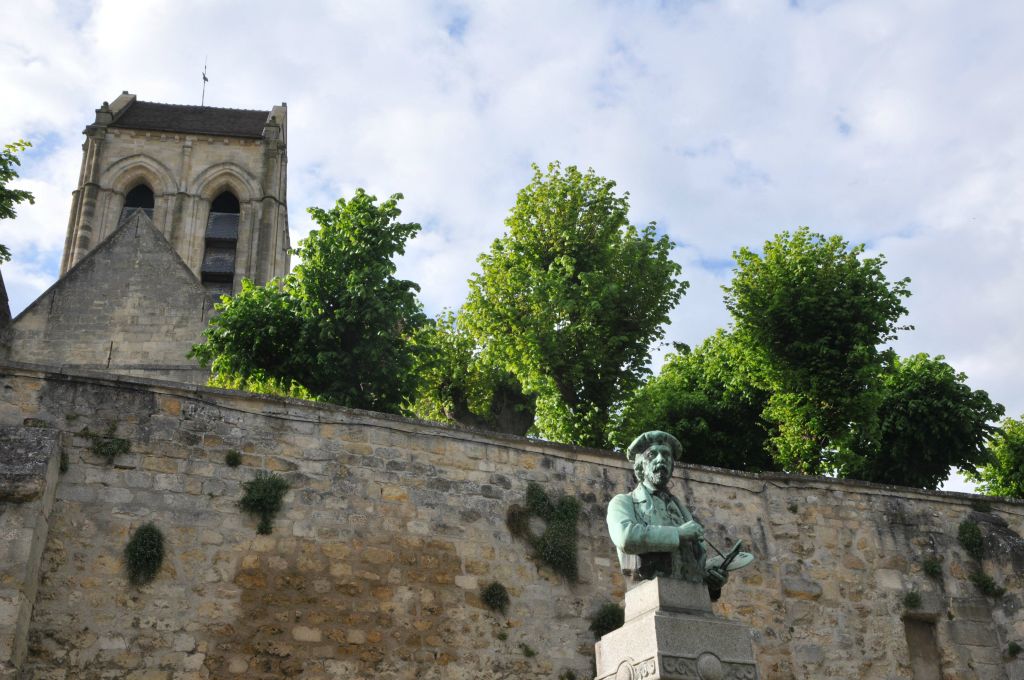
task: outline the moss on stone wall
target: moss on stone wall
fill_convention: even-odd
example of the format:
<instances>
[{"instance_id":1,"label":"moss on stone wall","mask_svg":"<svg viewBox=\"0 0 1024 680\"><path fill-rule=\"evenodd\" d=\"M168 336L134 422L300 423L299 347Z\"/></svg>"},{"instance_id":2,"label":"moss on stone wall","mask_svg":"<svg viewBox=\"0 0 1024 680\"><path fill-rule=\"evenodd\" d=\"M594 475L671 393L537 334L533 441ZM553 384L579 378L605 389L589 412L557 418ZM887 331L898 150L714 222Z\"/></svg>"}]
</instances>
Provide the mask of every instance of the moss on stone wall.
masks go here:
<instances>
[{"instance_id":1,"label":"moss on stone wall","mask_svg":"<svg viewBox=\"0 0 1024 680\"><path fill-rule=\"evenodd\" d=\"M525 541L530 547L534 558L571 582L578 581L577 536L577 527L580 505L576 498L564 495L552 500L539 484L531 481L527 487L525 506L511 505L506 517L507 527L512 535ZM531 529L530 522L531 516L540 519L544 525L543 531L536 532Z\"/></svg>"},{"instance_id":2,"label":"moss on stone wall","mask_svg":"<svg viewBox=\"0 0 1024 680\"><path fill-rule=\"evenodd\" d=\"M90 431L87 427L82 430L81 435L91 441L90 450L93 454L105 460L108 464L112 465L117 456L127 454L131 448L130 442L124 438L116 437L116 423L109 423L103 434L98 434Z\"/></svg>"}]
</instances>

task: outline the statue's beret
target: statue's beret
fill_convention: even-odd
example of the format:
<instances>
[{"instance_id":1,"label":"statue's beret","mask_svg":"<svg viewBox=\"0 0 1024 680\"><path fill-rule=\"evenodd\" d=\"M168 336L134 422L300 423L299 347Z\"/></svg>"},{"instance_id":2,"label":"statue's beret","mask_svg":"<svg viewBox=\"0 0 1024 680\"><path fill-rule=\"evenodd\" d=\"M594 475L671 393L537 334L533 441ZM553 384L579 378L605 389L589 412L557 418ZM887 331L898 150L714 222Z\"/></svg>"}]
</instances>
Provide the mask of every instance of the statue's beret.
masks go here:
<instances>
[{"instance_id":1,"label":"statue's beret","mask_svg":"<svg viewBox=\"0 0 1024 680\"><path fill-rule=\"evenodd\" d=\"M671 450L674 461L680 461L682 457L682 445L675 437L668 433L661 431L648 431L635 438L626 451L626 456L629 461L633 462L636 456L644 452L653 445L658 444L668 445Z\"/></svg>"}]
</instances>

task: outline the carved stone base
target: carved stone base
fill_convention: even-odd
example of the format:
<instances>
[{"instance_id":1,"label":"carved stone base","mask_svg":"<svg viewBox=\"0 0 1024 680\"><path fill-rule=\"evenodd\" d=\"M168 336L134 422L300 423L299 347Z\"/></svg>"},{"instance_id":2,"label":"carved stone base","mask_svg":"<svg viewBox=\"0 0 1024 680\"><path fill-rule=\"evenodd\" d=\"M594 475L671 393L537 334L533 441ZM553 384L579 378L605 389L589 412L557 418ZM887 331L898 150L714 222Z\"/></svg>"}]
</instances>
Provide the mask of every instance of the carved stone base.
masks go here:
<instances>
[{"instance_id":1,"label":"carved stone base","mask_svg":"<svg viewBox=\"0 0 1024 680\"><path fill-rule=\"evenodd\" d=\"M606 635L596 644L597 680L755 680L759 678L750 641L750 631L746 625L717 617L712 612L706 586L667 579L655 579L640 584L626 592L625 623L621 628Z\"/></svg>"}]
</instances>

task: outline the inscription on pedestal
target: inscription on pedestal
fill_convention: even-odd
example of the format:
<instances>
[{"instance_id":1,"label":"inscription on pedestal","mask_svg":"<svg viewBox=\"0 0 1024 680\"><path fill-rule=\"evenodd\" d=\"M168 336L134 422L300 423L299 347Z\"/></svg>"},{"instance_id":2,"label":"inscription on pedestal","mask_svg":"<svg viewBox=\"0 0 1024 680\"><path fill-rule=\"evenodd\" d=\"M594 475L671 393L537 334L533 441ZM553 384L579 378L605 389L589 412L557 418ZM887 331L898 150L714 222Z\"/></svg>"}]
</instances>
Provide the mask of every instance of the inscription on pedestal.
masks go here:
<instances>
[{"instance_id":1,"label":"inscription on pedestal","mask_svg":"<svg viewBox=\"0 0 1024 680\"><path fill-rule=\"evenodd\" d=\"M661 673L660 678L667 680L758 680L756 667L750 664L721 661L715 654L705 653L695 658L663 655L660 658Z\"/></svg>"},{"instance_id":2,"label":"inscription on pedestal","mask_svg":"<svg viewBox=\"0 0 1024 680\"><path fill-rule=\"evenodd\" d=\"M623 664L624 667L620 667L620 671L615 680L620 680L620 676L630 680L641 680L654 677L656 669L655 658L651 658L631 665L627 663Z\"/></svg>"}]
</instances>

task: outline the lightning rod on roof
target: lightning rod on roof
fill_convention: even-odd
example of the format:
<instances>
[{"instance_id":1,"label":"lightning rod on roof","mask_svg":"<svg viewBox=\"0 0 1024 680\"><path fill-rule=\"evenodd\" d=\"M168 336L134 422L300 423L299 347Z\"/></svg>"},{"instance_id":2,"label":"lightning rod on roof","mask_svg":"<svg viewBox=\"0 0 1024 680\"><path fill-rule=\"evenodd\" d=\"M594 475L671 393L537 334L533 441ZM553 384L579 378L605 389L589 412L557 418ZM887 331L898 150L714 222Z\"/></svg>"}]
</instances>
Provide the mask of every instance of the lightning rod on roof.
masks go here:
<instances>
[{"instance_id":1,"label":"lightning rod on roof","mask_svg":"<svg viewBox=\"0 0 1024 680\"><path fill-rule=\"evenodd\" d=\"M207 57L204 57L204 66L202 74L202 78L203 84L202 91L201 106L205 106L205 89L208 78L206 74L207 66Z\"/></svg>"}]
</instances>

